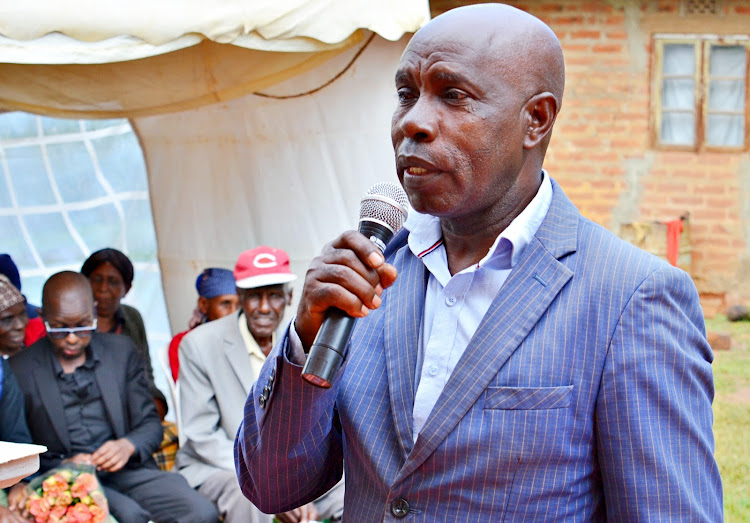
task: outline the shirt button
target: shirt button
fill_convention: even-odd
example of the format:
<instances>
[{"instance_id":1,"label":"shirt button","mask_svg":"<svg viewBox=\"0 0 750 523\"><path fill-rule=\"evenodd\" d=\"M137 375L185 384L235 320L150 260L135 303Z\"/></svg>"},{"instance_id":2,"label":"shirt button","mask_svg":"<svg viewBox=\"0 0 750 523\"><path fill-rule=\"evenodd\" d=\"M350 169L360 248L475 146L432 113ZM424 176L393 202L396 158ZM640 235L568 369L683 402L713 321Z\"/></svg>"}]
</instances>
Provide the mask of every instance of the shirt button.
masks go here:
<instances>
[{"instance_id":1,"label":"shirt button","mask_svg":"<svg viewBox=\"0 0 750 523\"><path fill-rule=\"evenodd\" d=\"M449 307L453 306L456 302L456 298L453 296L448 296L450 297L446 297L445 302Z\"/></svg>"},{"instance_id":2,"label":"shirt button","mask_svg":"<svg viewBox=\"0 0 750 523\"><path fill-rule=\"evenodd\" d=\"M391 513L397 518L403 518L407 516L409 512L409 504L406 500L402 498L398 498L391 503Z\"/></svg>"},{"instance_id":3,"label":"shirt button","mask_svg":"<svg viewBox=\"0 0 750 523\"><path fill-rule=\"evenodd\" d=\"M438 366L434 364L429 367L428 371L431 376L436 376L436 375L438 371Z\"/></svg>"}]
</instances>

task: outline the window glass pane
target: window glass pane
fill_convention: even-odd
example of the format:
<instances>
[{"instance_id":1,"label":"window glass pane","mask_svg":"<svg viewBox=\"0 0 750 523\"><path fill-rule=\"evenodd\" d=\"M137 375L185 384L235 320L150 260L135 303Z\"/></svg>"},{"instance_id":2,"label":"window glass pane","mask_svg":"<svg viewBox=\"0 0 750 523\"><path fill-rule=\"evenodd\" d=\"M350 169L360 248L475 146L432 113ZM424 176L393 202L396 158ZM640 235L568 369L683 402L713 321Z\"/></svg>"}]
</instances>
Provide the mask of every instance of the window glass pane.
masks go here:
<instances>
[{"instance_id":1,"label":"window glass pane","mask_svg":"<svg viewBox=\"0 0 750 523\"><path fill-rule=\"evenodd\" d=\"M695 104L694 79L665 79L663 84L662 97L662 107L665 109L684 109L695 110Z\"/></svg>"},{"instance_id":2,"label":"window glass pane","mask_svg":"<svg viewBox=\"0 0 750 523\"><path fill-rule=\"evenodd\" d=\"M28 246L24 237L17 216L4 216L0 215L0 231L2 231L2 240L0 248L0 252L10 255L18 267L36 267L37 265L32 254L31 250Z\"/></svg>"},{"instance_id":3,"label":"window glass pane","mask_svg":"<svg viewBox=\"0 0 750 523\"><path fill-rule=\"evenodd\" d=\"M94 198L106 196L106 193L96 178L93 164L85 145L81 142L69 142L58 144L51 144L47 146L47 151L55 176L60 194L64 202L76 202Z\"/></svg>"},{"instance_id":4,"label":"window glass pane","mask_svg":"<svg viewBox=\"0 0 750 523\"><path fill-rule=\"evenodd\" d=\"M685 145L693 145L695 142L694 130L695 122L693 114L685 113L664 113L662 116L662 124L660 140L662 144Z\"/></svg>"},{"instance_id":5,"label":"window glass pane","mask_svg":"<svg viewBox=\"0 0 750 523\"><path fill-rule=\"evenodd\" d=\"M122 205L125 216L125 222L127 225L127 251L129 256L133 262L150 261L156 259L156 240L151 211L149 202L144 200L123 200Z\"/></svg>"},{"instance_id":6,"label":"window glass pane","mask_svg":"<svg viewBox=\"0 0 750 523\"><path fill-rule=\"evenodd\" d=\"M122 225L114 204L109 203L92 208L69 212L69 217L75 228L91 252L107 247L123 248ZM101 224L107 224L106 228Z\"/></svg>"},{"instance_id":7,"label":"window glass pane","mask_svg":"<svg viewBox=\"0 0 750 523\"><path fill-rule=\"evenodd\" d=\"M665 44L663 48L663 69L662 71L664 75L694 75L696 68L696 58L694 44Z\"/></svg>"},{"instance_id":8,"label":"window glass pane","mask_svg":"<svg viewBox=\"0 0 750 523\"><path fill-rule=\"evenodd\" d=\"M121 125L127 125L129 128L129 123L127 119L106 119L102 120L88 120L84 121L85 127L88 130L92 130L103 129Z\"/></svg>"},{"instance_id":9,"label":"window glass pane","mask_svg":"<svg viewBox=\"0 0 750 523\"><path fill-rule=\"evenodd\" d=\"M145 172L145 166L141 150L134 133L130 132L126 135L118 135L92 140L102 172L116 192L135 191L147 191L147 178Z\"/></svg>"},{"instance_id":10,"label":"window glass pane","mask_svg":"<svg viewBox=\"0 0 750 523\"><path fill-rule=\"evenodd\" d=\"M706 138L707 145L734 147L741 147L744 142L744 116L740 115L731 115L709 114L707 123Z\"/></svg>"},{"instance_id":11,"label":"window glass pane","mask_svg":"<svg viewBox=\"0 0 750 523\"><path fill-rule=\"evenodd\" d=\"M746 69L746 51L744 46L722 46L712 45L710 53L710 76L727 76L744 78Z\"/></svg>"},{"instance_id":12,"label":"window glass pane","mask_svg":"<svg viewBox=\"0 0 750 523\"><path fill-rule=\"evenodd\" d=\"M43 160L43 152L41 147L37 145L18 147L10 147L5 149L6 161L12 184L12 190L20 207L56 204L56 199L50 185L46 167Z\"/></svg>"},{"instance_id":13,"label":"window glass pane","mask_svg":"<svg viewBox=\"0 0 750 523\"><path fill-rule=\"evenodd\" d=\"M75 133L80 132L79 120L75 120L55 118L48 118L42 118L42 127L44 135Z\"/></svg>"},{"instance_id":14,"label":"window glass pane","mask_svg":"<svg viewBox=\"0 0 750 523\"><path fill-rule=\"evenodd\" d=\"M61 213L47 213L41 214L28 215L23 218L32 241L43 262L47 266L61 265L74 260L84 261L85 257L73 238L63 220Z\"/></svg>"},{"instance_id":15,"label":"window glass pane","mask_svg":"<svg viewBox=\"0 0 750 523\"><path fill-rule=\"evenodd\" d=\"M728 80L714 80L710 82L708 106L709 111L715 110L722 111L743 111L745 103L745 86L744 81Z\"/></svg>"},{"instance_id":16,"label":"window glass pane","mask_svg":"<svg viewBox=\"0 0 750 523\"><path fill-rule=\"evenodd\" d=\"M0 170L0 208L12 207L12 201L10 196L10 192L9 188L8 181L6 174Z\"/></svg>"},{"instance_id":17,"label":"window glass pane","mask_svg":"<svg viewBox=\"0 0 750 523\"><path fill-rule=\"evenodd\" d=\"M2 115L2 125L0 125L0 139L11 139L35 136L37 135L37 123L36 116L28 113L18 112L10 112Z\"/></svg>"}]
</instances>

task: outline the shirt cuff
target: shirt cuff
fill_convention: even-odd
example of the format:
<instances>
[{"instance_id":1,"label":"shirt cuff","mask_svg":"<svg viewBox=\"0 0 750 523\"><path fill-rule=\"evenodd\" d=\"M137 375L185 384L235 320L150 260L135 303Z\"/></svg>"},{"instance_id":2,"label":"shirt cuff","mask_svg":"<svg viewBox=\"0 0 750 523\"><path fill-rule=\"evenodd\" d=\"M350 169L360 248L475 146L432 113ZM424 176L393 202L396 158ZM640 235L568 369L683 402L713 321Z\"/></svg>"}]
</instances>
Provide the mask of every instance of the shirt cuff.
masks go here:
<instances>
[{"instance_id":1,"label":"shirt cuff","mask_svg":"<svg viewBox=\"0 0 750 523\"><path fill-rule=\"evenodd\" d=\"M307 357L304 351L301 340L294 326L295 325L296 315L289 324L288 335L288 340L286 357L290 363L300 366L304 366Z\"/></svg>"}]
</instances>

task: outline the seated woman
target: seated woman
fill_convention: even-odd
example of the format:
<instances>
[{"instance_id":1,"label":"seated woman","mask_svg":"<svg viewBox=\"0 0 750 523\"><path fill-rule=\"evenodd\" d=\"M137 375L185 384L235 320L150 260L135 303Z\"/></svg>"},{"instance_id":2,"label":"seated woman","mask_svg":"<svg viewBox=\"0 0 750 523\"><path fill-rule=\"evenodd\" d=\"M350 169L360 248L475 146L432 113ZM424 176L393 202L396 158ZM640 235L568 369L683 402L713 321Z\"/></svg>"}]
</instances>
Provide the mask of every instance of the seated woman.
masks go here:
<instances>
[{"instance_id":1,"label":"seated woman","mask_svg":"<svg viewBox=\"0 0 750 523\"><path fill-rule=\"evenodd\" d=\"M132 286L134 275L134 267L129 258L121 251L111 248L107 248L94 252L84 263L80 272L89 279L96 304L97 322L97 331L125 335L131 339L145 363L151 390L161 417L166 413L167 405L165 396L154 384L152 365L144 322L138 310L121 302Z\"/></svg>"}]
</instances>

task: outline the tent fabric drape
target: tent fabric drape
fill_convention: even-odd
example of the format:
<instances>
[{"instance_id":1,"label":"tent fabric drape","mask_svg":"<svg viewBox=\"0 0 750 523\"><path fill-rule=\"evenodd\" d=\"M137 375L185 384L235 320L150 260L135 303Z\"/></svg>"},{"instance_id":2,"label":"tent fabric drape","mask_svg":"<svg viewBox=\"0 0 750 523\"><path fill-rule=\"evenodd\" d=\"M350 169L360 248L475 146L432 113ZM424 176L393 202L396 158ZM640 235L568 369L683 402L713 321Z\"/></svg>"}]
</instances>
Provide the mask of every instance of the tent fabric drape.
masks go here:
<instances>
[{"instance_id":1,"label":"tent fabric drape","mask_svg":"<svg viewBox=\"0 0 750 523\"><path fill-rule=\"evenodd\" d=\"M392 43L376 36L357 61L339 80L312 95L282 100L250 95L191 111L132 119L133 126L140 139L146 158L161 270L172 328L184 328L195 302L194 278L206 266L232 268L240 251L263 244L285 249L290 254L292 269L300 278L295 284L295 300L300 294L306 268L324 245L346 229L356 228L361 197L376 181L397 181L390 132L391 116L397 102L393 78L408 37ZM268 89L268 94L283 95L305 92L342 68L350 58L345 54L331 60L321 67Z\"/></svg>"},{"instance_id":2,"label":"tent fabric drape","mask_svg":"<svg viewBox=\"0 0 750 523\"><path fill-rule=\"evenodd\" d=\"M427 0L261 0L250 2L243 0L187 0L159 2L139 0L118 4L83 0L61 3L50 0L31 0L27 2L4 2L0 10L0 109L26 111L53 116L77 118L105 118L153 115L185 110L227 100L265 88L309 70L351 47L363 44L372 32L393 41L423 25L430 18Z\"/></svg>"}]
</instances>

